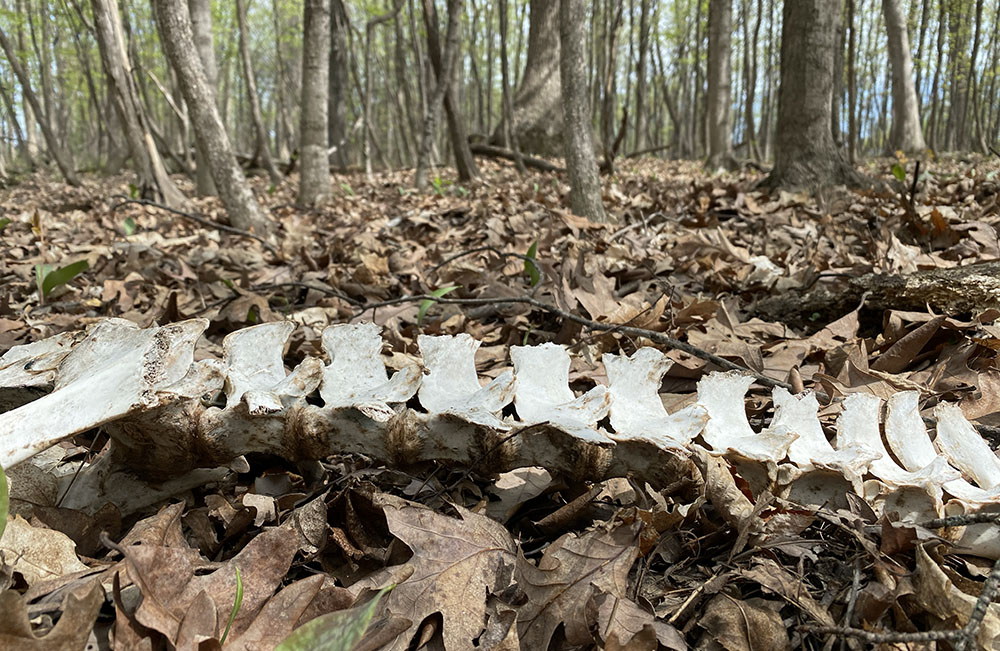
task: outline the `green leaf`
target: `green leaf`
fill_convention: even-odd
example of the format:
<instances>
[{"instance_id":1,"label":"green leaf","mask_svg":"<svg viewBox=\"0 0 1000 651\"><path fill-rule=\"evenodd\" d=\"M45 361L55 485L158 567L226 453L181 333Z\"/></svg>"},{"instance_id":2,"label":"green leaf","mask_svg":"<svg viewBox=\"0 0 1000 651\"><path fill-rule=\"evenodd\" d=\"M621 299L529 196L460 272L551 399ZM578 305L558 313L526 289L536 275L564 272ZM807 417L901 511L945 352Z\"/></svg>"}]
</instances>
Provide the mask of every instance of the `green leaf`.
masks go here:
<instances>
[{"instance_id":1,"label":"green leaf","mask_svg":"<svg viewBox=\"0 0 1000 651\"><path fill-rule=\"evenodd\" d=\"M5 474L2 467L0 467L0 537L1 539L7 522L9 504L9 499L8 486Z\"/></svg>"},{"instance_id":2,"label":"green leaf","mask_svg":"<svg viewBox=\"0 0 1000 651\"><path fill-rule=\"evenodd\" d=\"M11 219L7 218L0 218L0 231L1 233L10 222L11 224Z\"/></svg>"},{"instance_id":3,"label":"green leaf","mask_svg":"<svg viewBox=\"0 0 1000 651\"><path fill-rule=\"evenodd\" d=\"M524 262L524 269L530 280L532 288L540 282L540 274L537 262L537 251L538 241L537 236L533 243L529 248L526 254L526 258Z\"/></svg>"},{"instance_id":4,"label":"green leaf","mask_svg":"<svg viewBox=\"0 0 1000 651\"><path fill-rule=\"evenodd\" d=\"M906 171L904 166L897 162L892 166L891 171L894 177L900 182L904 182L906 177Z\"/></svg>"},{"instance_id":5,"label":"green leaf","mask_svg":"<svg viewBox=\"0 0 1000 651\"><path fill-rule=\"evenodd\" d=\"M139 199L139 188L135 184L131 183L129 185L129 194L131 199Z\"/></svg>"},{"instance_id":6,"label":"green leaf","mask_svg":"<svg viewBox=\"0 0 1000 651\"><path fill-rule=\"evenodd\" d=\"M221 278L221 280L229 289L234 290L235 290L235 285L232 280L231 280L227 278Z\"/></svg>"},{"instance_id":7,"label":"green leaf","mask_svg":"<svg viewBox=\"0 0 1000 651\"><path fill-rule=\"evenodd\" d=\"M136 232L137 226L135 220L131 217L129 217L124 220L123 225L123 229L126 236L131 236Z\"/></svg>"},{"instance_id":8,"label":"green leaf","mask_svg":"<svg viewBox=\"0 0 1000 651\"><path fill-rule=\"evenodd\" d=\"M419 326L422 322L424 317L431 306L435 301L432 299L424 299L421 303L419 308L417 322ZM460 285L454 285L452 286L442 287L430 292L430 295L439 298L461 287Z\"/></svg>"},{"instance_id":9,"label":"green leaf","mask_svg":"<svg viewBox=\"0 0 1000 651\"><path fill-rule=\"evenodd\" d=\"M350 651L364 635L374 615L382 596L396 586L392 585L382 589L370 601L363 605L322 615L311 620L296 629L276 647L274 651Z\"/></svg>"},{"instance_id":10,"label":"green leaf","mask_svg":"<svg viewBox=\"0 0 1000 651\"><path fill-rule=\"evenodd\" d=\"M48 296L52 291L58 287L67 283L84 271L89 268L89 263L85 260L81 260L59 268L55 269L50 265L35 265L36 283L43 298Z\"/></svg>"},{"instance_id":11,"label":"green leaf","mask_svg":"<svg viewBox=\"0 0 1000 651\"><path fill-rule=\"evenodd\" d=\"M243 596L243 586L240 572L238 566L234 566L236 574L236 594L233 606L224 632L220 641L220 646L225 643L225 641L230 631L233 622L241 607Z\"/></svg>"}]
</instances>

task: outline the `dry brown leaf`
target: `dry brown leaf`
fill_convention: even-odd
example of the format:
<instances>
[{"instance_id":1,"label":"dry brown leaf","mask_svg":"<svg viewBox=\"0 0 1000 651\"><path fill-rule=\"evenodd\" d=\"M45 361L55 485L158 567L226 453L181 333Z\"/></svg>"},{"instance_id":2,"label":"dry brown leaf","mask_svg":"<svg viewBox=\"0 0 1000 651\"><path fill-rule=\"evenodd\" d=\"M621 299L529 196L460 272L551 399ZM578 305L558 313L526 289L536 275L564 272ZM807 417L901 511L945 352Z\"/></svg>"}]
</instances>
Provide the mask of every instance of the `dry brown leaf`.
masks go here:
<instances>
[{"instance_id":1,"label":"dry brown leaf","mask_svg":"<svg viewBox=\"0 0 1000 651\"><path fill-rule=\"evenodd\" d=\"M571 644L590 644L594 642L586 615L588 603L599 589L619 599L625 599L628 573L638 553L639 525L619 526L612 531L592 530L582 535L568 534L562 536L546 549L537 567L522 558L518 565L518 583L528 597L528 603L522 607L518 615L518 628L523 648L542 649L547 647L557 627L563 624L567 641Z\"/></svg>"},{"instance_id":2,"label":"dry brown leaf","mask_svg":"<svg viewBox=\"0 0 1000 651\"><path fill-rule=\"evenodd\" d=\"M781 651L792 648L786 627L775 604L759 599L740 600L723 593L715 596L708 603L698 623L725 651L754 651L758 649Z\"/></svg>"},{"instance_id":3,"label":"dry brown leaf","mask_svg":"<svg viewBox=\"0 0 1000 651\"><path fill-rule=\"evenodd\" d=\"M77 557L75 543L66 535L61 532L39 526L34 526L18 515L9 518L0 543L0 552L11 566L14 572L21 574L28 585L45 580L88 569Z\"/></svg>"},{"instance_id":4,"label":"dry brown leaf","mask_svg":"<svg viewBox=\"0 0 1000 651\"><path fill-rule=\"evenodd\" d=\"M957 588L922 546L917 546L916 551L916 571L913 577L914 595L925 609L947 623L948 628L965 626L978 596L969 595ZM993 603L988 606L987 612L980 625L976 639L981 649L996 649L1000 643L1000 604Z\"/></svg>"},{"instance_id":5,"label":"dry brown leaf","mask_svg":"<svg viewBox=\"0 0 1000 651\"><path fill-rule=\"evenodd\" d=\"M471 649L474 639L480 635L486 622L486 605L488 593L498 594L509 586L516 560L516 546L507 529L493 520L456 506L461 519L445 516L420 505L386 495L380 496L390 531L414 552L407 566L413 573L384 598L384 611L420 624L429 615L440 612L443 618L442 635L446 649ZM406 648L409 639L402 635L390 648L397 649Z\"/></svg>"},{"instance_id":6,"label":"dry brown leaf","mask_svg":"<svg viewBox=\"0 0 1000 651\"><path fill-rule=\"evenodd\" d=\"M7 590L0 595L0 647L7 651L51 651L81 649L85 647L97 616L104 601L104 593L98 581L93 581L87 591L68 594L58 621L53 628L41 637L35 635L28 617L27 605L23 597L14 590Z\"/></svg>"}]
</instances>

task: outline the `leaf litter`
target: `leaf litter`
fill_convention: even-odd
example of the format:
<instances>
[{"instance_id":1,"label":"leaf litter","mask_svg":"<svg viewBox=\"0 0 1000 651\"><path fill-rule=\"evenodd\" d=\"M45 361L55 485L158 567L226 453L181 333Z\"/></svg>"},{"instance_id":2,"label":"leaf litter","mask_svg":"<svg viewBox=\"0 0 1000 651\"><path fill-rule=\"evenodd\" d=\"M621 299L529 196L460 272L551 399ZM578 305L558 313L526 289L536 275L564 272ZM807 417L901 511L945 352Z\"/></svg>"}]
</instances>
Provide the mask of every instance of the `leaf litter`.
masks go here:
<instances>
[{"instance_id":1,"label":"leaf litter","mask_svg":"<svg viewBox=\"0 0 1000 651\"><path fill-rule=\"evenodd\" d=\"M417 358L417 335L468 333L482 342L477 371L489 379L509 365L509 346L557 342L571 349L570 382L578 393L608 382L598 361L603 353L631 354L651 340L585 328L524 303L485 300L473 307L444 299L531 297L600 323L642 328L679 339L770 378L823 394L823 427L834 430L829 402L860 392L884 396L915 387L925 417L941 400L956 401L979 425L999 425L1000 304L955 314L903 303L886 309L862 300L815 310L776 312L773 299L821 290L834 297L864 274L908 274L996 260L1000 253L997 161L944 158L929 162L912 200L903 184L882 192L767 193L756 189L753 171L709 178L696 163L629 160L605 182L604 205L619 222L598 225L570 214L563 180L540 172L519 177L510 166L484 163L482 180L464 185L445 174L433 193L413 193L406 172L336 176L332 201L312 210L296 208L292 181L268 193L263 179L254 179L259 199L282 226L277 251L145 205L124 202L128 178L90 178L78 189L32 175L0 194L5 219L0 304L0 350L71 332L113 315L147 327L201 315L211 322L198 355L222 357L221 337L244 326L285 319L297 325L283 358L289 368L309 355L321 355L320 332L331 323L373 321L382 327L386 367L397 371ZM679 485L658 490L623 478L585 485L535 467L493 476L443 463L391 468L361 456L342 455L306 465L252 455L226 478L164 502L140 517L69 510L43 485L15 496L3 541L3 648L217 648L235 605L238 567L243 594L225 648L270 649L311 620L314 635L350 640L354 649L473 648L741 649L819 647L839 635L850 645L974 643L987 648L1000 642L1000 615L991 604L967 637L944 643L943 633L965 627L990 574L991 560L961 555L929 529L877 520L862 500L815 512L753 489L729 462L713 456L697 461L706 481L696 492ZM696 381L718 366L683 351L663 349L674 363L662 380L660 398L671 413L692 402ZM98 430L59 445L46 459L69 466L101 452L107 437ZM752 425L766 425L774 414L769 393L754 385L746 405ZM49 390L40 376L38 389L1 396L5 411ZM218 201L193 199L199 215L225 221ZM888 180L901 161L881 160L868 171ZM44 286L37 270L70 269ZM399 297L424 295L443 300L399 301Z\"/></svg>"}]
</instances>

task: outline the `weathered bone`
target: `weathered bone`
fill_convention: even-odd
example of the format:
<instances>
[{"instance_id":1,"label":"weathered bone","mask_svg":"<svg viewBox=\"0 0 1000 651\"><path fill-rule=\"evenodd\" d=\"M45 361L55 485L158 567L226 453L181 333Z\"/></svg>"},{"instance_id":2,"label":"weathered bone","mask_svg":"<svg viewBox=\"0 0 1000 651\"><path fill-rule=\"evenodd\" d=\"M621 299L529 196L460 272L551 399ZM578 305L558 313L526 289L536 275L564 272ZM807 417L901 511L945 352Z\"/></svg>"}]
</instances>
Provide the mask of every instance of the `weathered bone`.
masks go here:
<instances>
[{"instance_id":1,"label":"weathered bone","mask_svg":"<svg viewBox=\"0 0 1000 651\"><path fill-rule=\"evenodd\" d=\"M171 400L200 395L201 387L184 382L185 376L192 367L195 342L208 325L207 319L195 319L158 328L141 329L130 321L109 318L93 327L86 338L59 362L52 393L0 416L0 466L9 467L74 434L122 417L136 409L149 410ZM48 357L52 351L46 347L43 357Z\"/></svg>"},{"instance_id":2,"label":"weathered bone","mask_svg":"<svg viewBox=\"0 0 1000 651\"><path fill-rule=\"evenodd\" d=\"M657 391L669 363L659 351L643 348L630 357L605 355L609 387L598 387L577 398L568 386L569 356L562 346L512 347L513 368L482 387L475 369L476 341L467 335L418 338L427 376L413 366L389 377L381 358L382 343L375 325L333 325L322 334L329 365L309 357L287 374L280 355L293 326L271 322L232 333L224 340L224 361L193 361L194 343L207 324L201 319L145 330L120 320L107 320L92 328L81 341L70 334L10 350L0 360L0 390L52 385L53 393L0 415L0 461L7 468L62 439L103 423L113 441L110 451L82 471L65 504L95 510L107 499L130 511L162 496L222 477L222 467L253 451L276 454L291 460L314 459L340 452L354 452L401 464L428 460L453 461L495 472L535 464L582 479L629 475L658 487L695 487L701 478L688 455L703 443L734 465L756 490L764 488L805 505L842 505L844 490L865 496L875 508L914 520L941 514L1000 508L1000 461L953 404L937 406L937 440L932 444L920 417L916 392L902 392L890 398L884 433L895 462L879 433L879 398L854 393L844 401L835 446L827 441L819 422L815 395L774 391L775 414L769 427L757 434L747 420L743 400L751 379L734 373L710 373L698 383L698 404L668 416ZM1000 538L993 527L969 527L960 541L977 553L1000 556ZM204 404L201 395L225 389L226 407ZM317 407L304 399L317 389L326 406ZM424 411L406 408L415 392ZM610 409L610 432L597 426ZM518 418L502 414L513 399ZM157 491L142 490L152 480Z\"/></svg>"},{"instance_id":3,"label":"weathered bone","mask_svg":"<svg viewBox=\"0 0 1000 651\"><path fill-rule=\"evenodd\" d=\"M659 396L659 390L662 379L673 363L661 351L651 348L641 348L630 357L604 353L602 358L610 384L610 421L614 432L609 435L613 440L621 442L630 440L645 441L664 448L686 452L686 447L704 428L708 420L708 413L703 406L695 404L668 415Z\"/></svg>"}]
</instances>

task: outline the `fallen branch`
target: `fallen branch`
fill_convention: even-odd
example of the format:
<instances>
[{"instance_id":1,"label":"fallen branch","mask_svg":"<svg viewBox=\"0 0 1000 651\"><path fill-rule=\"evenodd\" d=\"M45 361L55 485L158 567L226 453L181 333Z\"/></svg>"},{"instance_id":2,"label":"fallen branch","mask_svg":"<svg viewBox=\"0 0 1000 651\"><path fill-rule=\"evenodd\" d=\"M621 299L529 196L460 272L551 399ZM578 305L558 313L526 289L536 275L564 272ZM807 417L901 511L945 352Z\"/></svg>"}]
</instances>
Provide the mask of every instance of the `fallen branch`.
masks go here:
<instances>
[{"instance_id":1,"label":"fallen branch","mask_svg":"<svg viewBox=\"0 0 1000 651\"><path fill-rule=\"evenodd\" d=\"M124 205L135 204L154 207L184 218L211 229L215 229L238 236L258 241L267 250L276 255L281 255L276 247L264 238L247 231L227 225L218 223L195 214L175 209L160 203L151 200L130 198L123 195L115 195L120 201L111 207L112 213Z\"/></svg>"},{"instance_id":2,"label":"fallen branch","mask_svg":"<svg viewBox=\"0 0 1000 651\"><path fill-rule=\"evenodd\" d=\"M473 154L493 158L498 158L516 162L518 157L513 151L501 147L480 143L470 143L469 147ZM521 153L520 157L524 165L545 172L564 172L564 169L546 160Z\"/></svg>"}]
</instances>

